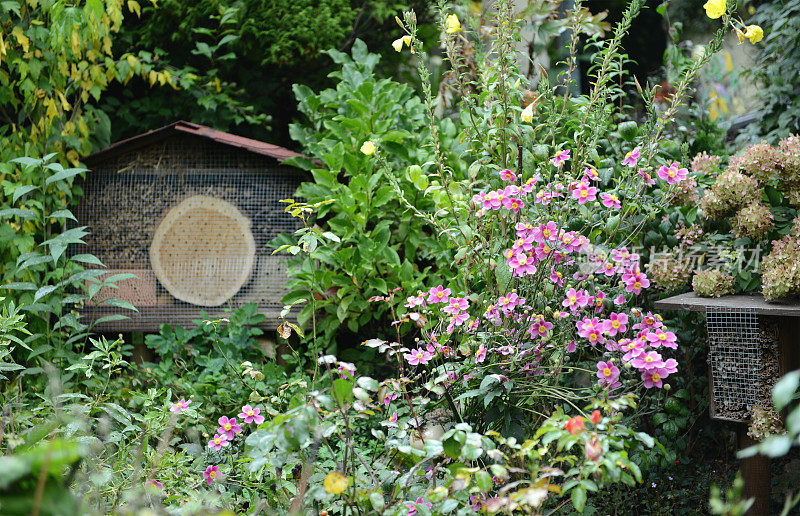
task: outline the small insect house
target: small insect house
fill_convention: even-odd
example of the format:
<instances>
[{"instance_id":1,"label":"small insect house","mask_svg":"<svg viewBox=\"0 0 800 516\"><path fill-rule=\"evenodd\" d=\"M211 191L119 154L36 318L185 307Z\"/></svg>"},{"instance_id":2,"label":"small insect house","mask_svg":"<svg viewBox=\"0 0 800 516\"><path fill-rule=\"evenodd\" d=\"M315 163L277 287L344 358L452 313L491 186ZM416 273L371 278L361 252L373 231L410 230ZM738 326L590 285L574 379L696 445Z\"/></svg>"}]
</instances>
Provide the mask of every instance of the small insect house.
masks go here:
<instances>
[{"instance_id":1,"label":"small insect house","mask_svg":"<svg viewBox=\"0 0 800 516\"><path fill-rule=\"evenodd\" d=\"M771 389L780 377L800 367L800 303L769 303L761 295L732 295L719 298L701 298L692 293L688 293L657 301L654 306L660 310L698 311L705 313L708 338L708 357L710 404L710 416L714 419L743 423L737 426L739 445L742 449L754 443L746 433L754 407L771 407ZM742 472L746 485L746 495L757 500L748 515L770 514L770 483L769 460L759 455L742 460Z\"/></svg>"},{"instance_id":2,"label":"small insect house","mask_svg":"<svg viewBox=\"0 0 800 516\"><path fill-rule=\"evenodd\" d=\"M83 185L84 197L76 214L79 224L89 226L90 234L85 239L89 250L106 265L108 275L123 274L116 290L104 287L84 309L84 315L99 322L96 331L157 331L162 324L189 325L204 312L213 318L225 316L224 310L253 302L266 317L264 327L276 328L286 288L286 257L273 255L268 243L281 233L291 234L298 228L297 221L285 212L281 199L292 197L303 178L302 170L281 164L285 159L299 155L284 148L185 122L176 123L114 144L85 158L89 171ZM96 304L108 296L133 303L138 312ZM105 317L123 313L128 319Z\"/></svg>"}]
</instances>

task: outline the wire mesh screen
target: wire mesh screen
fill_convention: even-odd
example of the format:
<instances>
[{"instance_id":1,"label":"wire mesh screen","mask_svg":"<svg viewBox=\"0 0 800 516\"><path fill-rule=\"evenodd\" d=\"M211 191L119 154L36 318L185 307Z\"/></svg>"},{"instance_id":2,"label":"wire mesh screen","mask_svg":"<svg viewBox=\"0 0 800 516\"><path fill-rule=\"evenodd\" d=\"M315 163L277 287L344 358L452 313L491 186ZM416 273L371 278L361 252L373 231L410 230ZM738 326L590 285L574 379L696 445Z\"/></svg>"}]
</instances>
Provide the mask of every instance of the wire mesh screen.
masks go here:
<instances>
[{"instance_id":1,"label":"wire mesh screen","mask_svg":"<svg viewBox=\"0 0 800 516\"><path fill-rule=\"evenodd\" d=\"M137 278L120 281L118 290L102 289L85 313L94 318L119 313L131 316L130 320L108 324L106 329L145 331L157 329L161 323L190 325L204 310L211 317L222 316L225 310L253 301L266 316L265 327L277 326L276 316L282 307L280 300L286 292L286 258L272 254L268 243L281 233L292 233L298 228L296 220L284 212L280 200L292 197L302 178L298 170L278 166L275 160L198 137L177 135L147 146L114 155L93 164L84 185L84 197L77 215L80 224L89 226L88 251L96 255L108 268L108 274L135 274ZM97 301L112 296L133 303L140 313L97 305Z\"/></svg>"},{"instance_id":2,"label":"wire mesh screen","mask_svg":"<svg viewBox=\"0 0 800 516\"><path fill-rule=\"evenodd\" d=\"M745 421L749 419L751 410L761 401L763 391L761 379L762 359L758 316L753 309L706 307L707 330L709 341L709 361L712 378L712 417L735 421Z\"/></svg>"}]
</instances>

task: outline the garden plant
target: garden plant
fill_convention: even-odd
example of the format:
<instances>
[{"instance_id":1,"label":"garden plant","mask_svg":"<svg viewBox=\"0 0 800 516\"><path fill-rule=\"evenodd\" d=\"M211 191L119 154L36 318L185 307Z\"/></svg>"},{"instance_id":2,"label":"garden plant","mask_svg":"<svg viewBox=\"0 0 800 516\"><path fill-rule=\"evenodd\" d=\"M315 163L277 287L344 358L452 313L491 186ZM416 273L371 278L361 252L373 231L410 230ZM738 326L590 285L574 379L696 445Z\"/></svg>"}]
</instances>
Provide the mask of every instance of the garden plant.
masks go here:
<instances>
[{"instance_id":1,"label":"garden plant","mask_svg":"<svg viewBox=\"0 0 800 516\"><path fill-rule=\"evenodd\" d=\"M689 155L690 144L675 135L698 72L721 47L727 33L756 45L765 32L736 18L734 3L708 0L703 11L716 27L702 54L676 61L670 95L629 75L623 42L646 3L631 0L614 26L578 2L561 11L537 2L520 16L510 0L464 6L438 1L431 28L412 10L396 11L389 59L402 61L413 81L382 78L381 57L353 36L349 52L329 49L331 88L293 87L302 119L288 129L305 154L291 162L311 172L292 199L282 201L301 229L274 240L274 253L290 255L289 289L275 343L265 337L255 304L229 310L223 318L202 316L189 328L167 325L137 343L144 359L132 359L133 337L94 335L78 312L101 288L112 289L129 274L105 276L102 261L80 249L89 228L77 227L69 206L80 194L78 161L92 146L89 136L119 105L121 93L101 111L94 104L111 81L145 80L177 87L225 125L266 123L267 117L245 103L229 77L244 34L260 33L250 1L221 6L213 29L202 28L192 55L212 63L207 70L162 67L163 53L113 56L111 38L119 31L123 7L139 15L138 2L1 2L0 90L17 99L22 122L5 121L8 147L2 149L2 310L0 314L0 514L533 514L683 512L697 500L672 501L654 492L698 439L693 417L706 406L697 326L692 318L667 319L652 309L653 292L689 288L708 295L764 287L766 296L779 297L800 290L800 281L783 265L796 255L797 137L749 146L740 156ZM793 373L775 387L774 408L765 408L752 428L762 453L781 457L798 441L797 375ZM296 59L305 48L340 37L356 10L343 1L340 14L315 35L296 27L263 56L264 63ZM522 19L536 14L549 46L561 41L563 60L525 75L519 70ZM721 243L727 246L726 267L693 273L681 259L656 260L660 246L687 252ZM774 239L761 276L732 273L736 246ZM747 505L738 482L727 492L695 486L713 514L738 514ZM43 50L49 37L39 23L45 15L70 36L66 46ZM126 125L147 102L143 99L121 110ZM437 38L447 77L434 74ZM389 19L390 2L376 2L375 19ZM26 85L46 70L51 90ZM583 66L590 87L579 93L574 80ZM113 297L103 302L131 310L138 308ZM787 412L784 435L776 412ZM161 30L152 19L141 30Z\"/></svg>"}]
</instances>

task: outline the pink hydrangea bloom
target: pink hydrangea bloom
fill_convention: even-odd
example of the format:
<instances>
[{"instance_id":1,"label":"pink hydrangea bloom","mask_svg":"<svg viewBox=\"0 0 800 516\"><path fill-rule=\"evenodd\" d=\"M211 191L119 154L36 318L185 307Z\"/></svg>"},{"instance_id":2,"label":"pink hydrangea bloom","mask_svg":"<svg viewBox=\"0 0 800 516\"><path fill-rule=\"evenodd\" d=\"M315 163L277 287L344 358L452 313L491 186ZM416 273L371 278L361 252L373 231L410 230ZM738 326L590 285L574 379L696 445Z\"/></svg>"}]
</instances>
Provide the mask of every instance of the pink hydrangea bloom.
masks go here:
<instances>
[{"instance_id":1,"label":"pink hydrangea bloom","mask_svg":"<svg viewBox=\"0 0 800 516\"><path fill-rule=\"evenodd\" d=\"M502 180L510 182L514 182L516 179L516 174L510 170L509 169L505 169L500 171L500 176Z\"/></svg>"},{"instance_id":2,"label":"pink hydrangea bloom","mask_svg":"<svg viewBox=\"0 0 800 516\"><path fill-rule=\"evenodd\" d=\"M617 209L621 208L621 203L619 199L615 194L611 193L601 193L600 196L602 200L603 205L608 208L615 208Z\"/></svg>"},{"instance_id":3,"label":"pink hydrangea bloom","mask_svg":"<svg viewBox=\"0 0 800 516\"><path fill-rule=\"evenodd\" d=\"M204 479L207 481L208 485L211 485L218 475L219 467L215 465L208 465L203 475Z\"/></svg>"},{"instance_id":4,"label":"pink hydrangea bloom","mask_svg":"<svg viewBox=\"0 0 800 516\"><path fill-rule=\"evenodd\" d=\"M218 451L222 448L230 445L228 438L225 434L216 434L208 443L208 447Z\"/></svg>"},{"instance_id":5,"label":"pink hydrangea bloom","mask_svg":"<svg viewBox=\"0 0 800 516\"><path fill-rule=\"evenodd\" d=\"M227 416L223 416L218 419L219 426L218 431L219 434L224 434L228 440L232 440L235 434L241 433L242 429L235 418L228 418Z\"/></svg>"},{"instance_id":6,"label":"pink hydrangea bloom","mask_svg":"<svg viewBox=\"0 0 800 516\"><path fill-rule=\"evenodd\" d=\"M248 404L242 407L242 412L238 414L238 417L242 419L246 423L252 423L259 424L263 423L265 419L264 416L260 415L260 408L253 408Z\"/></svg>"},{"instance_id":7,"label":"pink hydrangea bloom","mask_svg":"<svg viewBox=\"0 0 800 516\"><path fill-rule=\"evenodd\" d=\"M428 352L429 351L422 349L418 348L408 353L404 354L404 356L410 365L424 365L428 363L433 357L432 353Z\"/></svg>"},{"instance_id":8,"label":"pink hydrangea bloom","mask_svg":"<svg viewBox=\"0 0 800 516\"><path fill-rule=\"evenodd\" d=\"M181 399L170 407L170 412L177 414L182 412L188 408L189 404L191 404L192 400Z\"/></svg>"},{"instance_id":9,"label":"pink hydrangea bloom","mask_svg":"<svg viewBox=\"0 0 800 516\"><path fill-rule=\"evenodd\" d=\"M427 301L429 304L444 303L448 303L451 292L450 288L444 288L440 284L439 286L431 288L428 294Z\"/></svg>"},{"instance_id":10,"label":"pink hydrangea bloom","mask_svg":"<svg viewBox=\"0 0 800 516\"><path fill-rule=\"evenodd\" d=\"M565 162L570 159L570 150L563 150L558 152L557 152L555 156L551 159L552 164L558 167Z\"/></svg>"},{"instance_id":11,"label":"pink hydrangea bloom","mask_svg":"<svg viewBox=\"0 0 800 516\"><path fill-rule=\"evenodd\" d=\"M633 150L628 152L622 162L622 164L628 166L632 168L635 167L641 155L640 149L637 145Z\"/></svg>"}]
</instances>

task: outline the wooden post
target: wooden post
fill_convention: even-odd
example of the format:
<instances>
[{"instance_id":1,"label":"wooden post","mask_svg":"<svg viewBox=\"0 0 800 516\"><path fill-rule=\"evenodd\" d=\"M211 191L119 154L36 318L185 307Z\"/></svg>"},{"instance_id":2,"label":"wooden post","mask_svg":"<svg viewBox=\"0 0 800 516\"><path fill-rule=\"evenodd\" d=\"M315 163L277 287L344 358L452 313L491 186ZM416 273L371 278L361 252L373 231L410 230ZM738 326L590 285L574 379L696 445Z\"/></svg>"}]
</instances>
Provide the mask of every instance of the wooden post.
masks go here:
<instances>
[{"instance_id":1,"label":"wooden post","mask_svg":"<svg viewBox=\"0 0 800 516\"><path fill-rule=\"evenodd\" d=\"M754 503L748 512L747 516L770 516L771 494L770 459L764 455L758 454L751 457L745 458L740 461L741 474L745 484L744 493L745 498L755 498ZM747 435L747 425L741 424L737 426L738 445L740 450L758 443Z\"/></svg>"}]
</instances>

